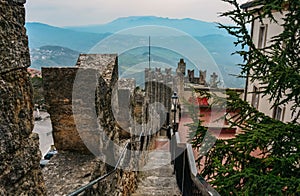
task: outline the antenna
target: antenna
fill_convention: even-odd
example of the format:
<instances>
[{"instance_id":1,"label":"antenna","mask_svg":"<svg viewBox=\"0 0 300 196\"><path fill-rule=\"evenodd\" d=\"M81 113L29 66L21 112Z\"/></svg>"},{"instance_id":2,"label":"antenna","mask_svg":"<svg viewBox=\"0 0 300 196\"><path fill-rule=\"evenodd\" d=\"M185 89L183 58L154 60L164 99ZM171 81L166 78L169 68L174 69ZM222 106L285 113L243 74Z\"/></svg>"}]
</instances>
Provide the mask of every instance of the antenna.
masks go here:
<instances>
[{"instance_id":1,"label":"antenna","mask_svg":"<svg viewBox=\"0 0 300 196\"><path fill-rule=\"evenodd\" d=\"M151 39L149 35L149 69L151 69Z\"/></svg>"}]
</instances>

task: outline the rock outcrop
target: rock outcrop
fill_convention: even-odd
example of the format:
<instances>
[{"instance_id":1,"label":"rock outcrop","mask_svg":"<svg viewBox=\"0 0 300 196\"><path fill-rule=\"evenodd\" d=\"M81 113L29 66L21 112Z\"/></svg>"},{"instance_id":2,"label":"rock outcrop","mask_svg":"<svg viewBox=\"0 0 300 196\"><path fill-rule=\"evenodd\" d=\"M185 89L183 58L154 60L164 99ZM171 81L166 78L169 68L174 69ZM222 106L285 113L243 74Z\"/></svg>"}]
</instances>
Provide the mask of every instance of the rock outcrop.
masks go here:
<instances>
[{"instance_id":1,"label":"rock outcrop","mask_svg":"<svg viewBox=\"0 0 300 196\"><path fill-rule=\"evenodd\" d=\"M27 69L30 65L30 58L28 44L28 39L26 35L25 22L25 10L24 6L25 0L1 0L0 3L0 84L0 195L46 195L42 175L39 165L41 154L39 150L39 140L37 134L32 133L33 127L33 116L32 89Z\"/></svg>"}]
</instances>

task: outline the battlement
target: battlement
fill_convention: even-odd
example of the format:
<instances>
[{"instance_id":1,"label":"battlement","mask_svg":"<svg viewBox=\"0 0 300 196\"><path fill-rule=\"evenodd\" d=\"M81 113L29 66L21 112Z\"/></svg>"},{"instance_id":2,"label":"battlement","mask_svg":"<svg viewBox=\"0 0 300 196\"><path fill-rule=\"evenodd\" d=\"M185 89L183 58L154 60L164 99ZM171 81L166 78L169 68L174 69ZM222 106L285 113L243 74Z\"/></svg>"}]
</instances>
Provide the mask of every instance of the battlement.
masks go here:
<instances>
[{"instance_id":1,"label":"battlement","mask_svg":"<svg viewBox=\"0 0 300 196\"><path fill-rule=\"evenodd\" d=\"M173 92L177 92L179 96L183 97L182 96L184 92L184 87L188 84L194 84L199 85L205 87L218 88L218 84L217 79L218 77L216 73L212 73L209 84L206 80L207 71L199 70L199 77L195 77L195 71L187 69L187 76L186 73L186 64L183 58L179 60L178 65L175 73L172 73L172 68L165 68L163 73L161 68L153 68L155 69L147 68L145 70L145 88L146 94L150 101L150 103L156 102L163 103L166 108L170 109L170 104L169 100Z\"/></svg>"}]
</instances>

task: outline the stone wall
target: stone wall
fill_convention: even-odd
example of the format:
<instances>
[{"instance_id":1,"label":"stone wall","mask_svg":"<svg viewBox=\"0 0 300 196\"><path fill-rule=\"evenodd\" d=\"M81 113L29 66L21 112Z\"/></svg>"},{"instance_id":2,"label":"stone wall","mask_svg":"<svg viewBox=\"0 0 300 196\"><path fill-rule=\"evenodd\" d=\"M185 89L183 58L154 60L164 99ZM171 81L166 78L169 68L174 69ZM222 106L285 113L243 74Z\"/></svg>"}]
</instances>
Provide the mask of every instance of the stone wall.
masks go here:
<instances>
[{"instance_id":1,"label":"stone wall","mask_svg":"<svg viewBox=\"0 0 300 196\"><path fill-rule=\"evenodd\" d=\"M81 54L77 63L77 67L69 68L43 68L42 71L44 83L45 98L49 107L49 111L53 127L54 143L59 152L43 170L49 195L57 194L62 195L69 193L112 170L114 165L120 156L120 151L126 143L135 139L131 131L125 130L131 125L124 122L130 118L120 118L118 122L115 118L120 114L133 115L134 96L135 82L131 80L124 80L118 83L118 63L116 55L104 54ZM132 159L134 161L126 166L126 170L118 169L115 174L110 176L104 181L99 183L85 193L87 195L96 194L101 195L129 195L136 188L137 174L134 170L138 159ZM134 145L130 145L130 148L140 149L138 142ZM113 105L114 101L116 104L116 114L113 113ZM122 104L125 110L118 108ZM121 148L116 149L113 143ZM113 90L117 90L114 95ZM137 156L133 154L127 156Z\"/></svg>"},{"instance_id":2,"label":"stone wall","mask_svg":"<svg viewBox=\"0 0 300 196\"><path fill-rule=\"evenodd\" d=\"M145 68L145 99L144 110L147 115L146 120L148 129L150 128L153 134L158 132L160 136L165 136L167 131L161 130L162 127L166 127L169 125L168 120L168 116L167 116L171 109L171 97L173 94L173 92L178 92L178 90L182 89L183 84L181 84L180 75L172 75L172 68L166 68L163 73L160 68L151 69ZM185 64L183 70L180 66L180 72L185 70ZM178 67L177 73L179 69Z\"/></svg>"},{"instance_id":3,"label":"stone wall","mask_svg":"<svg viewBox=\"0 0 300 196\"><path fill-rule=\"evenodd\" d=\"M173 93L173 91L177 91L177 87L176 78L172 75L171 71L171 67L170 69L166 68L164 74L159 67L154 70L146 68L145 71L145 84L146 96L149 100L149 103L156 103L154 102L162 103L167 111L170 110L171 106L171 101L170 103L171 96Z\"/></svg>"},{"instance_id":4,"label":"stone wall","mask_svg":"<svg viewBox=\"0 0 300 196\"><path fill-rule=\"evenodd\" d=\"M28 44L28 40L26 35L25 22L25 10L24 6L25 0L1 0L0 3L0 84L0 195L44 195L45 191L42 174L40 170L39 163L41 156L39 149L39 140L37 134L32 133L33 127L33 116L32 89L28 73L26 69L30 66L30 58Z\"/></svg>"},{"instance_id":5,"label":"stone wall","mask_svg":"<svg viewBox=\"0 0 300 196\"><path fill-rule=\"evenodd\" d=\"M69 68L42 68L42 75L44 83L45 100L48 105L53 129L53 136L55 145L58 150L69 151L77 151L83 153L87 153L91 152L95 154L103 153L103 149L109 149L105 142L102 142L104 136L110 140L118 139L118 132L116 129L116 124L113 113L111 104L112 98L112 92L118 80L118 73L117 56L108 54L106 55L89 55L83 54L78 57L77 67Z\"/></svg>"},{"instance_id":6,"label":"stone wall","mask_svg":"<svg viewBox=\"0 0 300 196\"><path fill-rule=\"evenodd\" d=\"M48 105L48 111L51 117L51 121L53 130L53 137L56 149L60 151L65 150L79 151L83 153L90 153L82 141L77 131L76 126L73 115L72 106L72 94L74 81L78 70L78 68L42 68L42 73L45 97L45 100Z\"/></svg>"},{"instance_id":7,"label":"stone wall","mask_svg":"<svg viewBox=\"0 0 300 196\"><path fill-rule=\"evenodd\" d=\"M123 78L118 81L118 82L116 87L114 88L113 95L112 105L113 109L114 117L118 126L122 131L119 133L121 138L119 139L126 139L131 138L131 137L134 133L133 134L134 129L134 125L137 118L135 115L136 101L135 102L136 97L135 92L136 84L134 79L127 79Z\"/></svg>"}]
</instances>

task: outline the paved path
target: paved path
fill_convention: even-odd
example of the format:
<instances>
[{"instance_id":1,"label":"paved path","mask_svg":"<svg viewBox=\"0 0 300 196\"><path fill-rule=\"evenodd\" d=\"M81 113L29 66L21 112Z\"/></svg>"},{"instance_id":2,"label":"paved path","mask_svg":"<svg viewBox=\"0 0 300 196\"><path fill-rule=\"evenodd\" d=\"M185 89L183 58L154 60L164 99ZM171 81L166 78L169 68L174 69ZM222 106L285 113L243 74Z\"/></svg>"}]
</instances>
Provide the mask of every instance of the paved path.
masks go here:
<instances>
[{"instance_id":1,"label":"paved path","mask_svg":"<svg viewBox=\"0 0 300 196\"><path fill-rule=\"evenodd\" d=\"M143 168L144 171L141 171L141 175L140 180L138 183L138 187L135 193L132 194L132 196L149 196L153 195L164 196L174 196L181 195L180 190L178 189L175 175L173 175L173 167L171 164L171 156L169 150L157 150L149 153L149 160Z\"/></svg>"},{"instance_id":2,"label":"paved path","mask_svg":"<svg viewBox=\"0 0 300 196\"><path fill-rule=\"evenodd\" d=\"M42 153L42 157L43 156L48 152L50 148L54 143L52 135L52 127L50 118L48 113L44 112L40 112L40 114L42 118L42 120L34 122L34 127L33 132L38 133L39 135L40 149Z\"/></svg>"}]
</instances>

